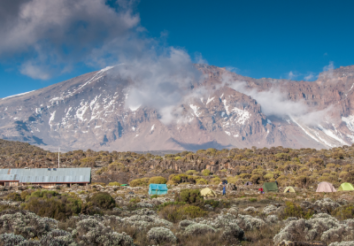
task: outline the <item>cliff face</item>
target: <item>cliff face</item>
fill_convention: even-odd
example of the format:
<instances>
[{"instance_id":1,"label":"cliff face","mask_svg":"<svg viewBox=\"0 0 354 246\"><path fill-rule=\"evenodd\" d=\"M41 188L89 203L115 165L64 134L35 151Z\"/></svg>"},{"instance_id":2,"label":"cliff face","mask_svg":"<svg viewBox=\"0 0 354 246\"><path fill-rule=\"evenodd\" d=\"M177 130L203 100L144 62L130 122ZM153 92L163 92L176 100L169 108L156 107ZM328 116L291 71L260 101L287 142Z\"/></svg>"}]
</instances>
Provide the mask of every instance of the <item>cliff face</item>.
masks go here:
<instances>
[{"instance_id":1,"label":"cliff face","mask_svg":"<svg viewBox=\"0 0 354 246\"><path fill-rule=\"evenodd\" d=\"M7 98L0 99L0 137L4 139L24 141L51 149L61 146L63 150L78 149L95 149L144 151L151 150L193 150L212 147L219 148L235 147L239 148L255 146L259 147L272 146L326 148L352 144L354 140L354 116L353 112L354 66L345 67L322 73L315 82L296 81L269 79L254 79L241 76L213 66L195 66L204 76L202 83L193 83L182 96L181 104L174 105L174 110L178 111L178 116L167 124L161 122L161 112L152 106L127 107L128 88L134 85L134 81L123 79L113 72L116 68L109 67L99 71L86 74L73 79L32 92Z\"/></svg>"}]
</instances>

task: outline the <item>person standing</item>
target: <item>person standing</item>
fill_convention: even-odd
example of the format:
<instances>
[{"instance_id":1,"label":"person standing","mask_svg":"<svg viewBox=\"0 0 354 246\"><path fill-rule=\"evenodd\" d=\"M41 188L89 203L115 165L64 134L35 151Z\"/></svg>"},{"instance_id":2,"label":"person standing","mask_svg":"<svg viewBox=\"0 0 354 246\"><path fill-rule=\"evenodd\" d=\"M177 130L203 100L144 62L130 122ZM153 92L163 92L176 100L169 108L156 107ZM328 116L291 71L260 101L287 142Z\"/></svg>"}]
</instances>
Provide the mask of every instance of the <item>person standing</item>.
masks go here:
<instances>
[{"instance_id":1,"label":"person standing","mask_svg":"<svg viewBox=\"0 0 354 246\"><path fill-rule=\"evenodd\" d=\"M226 185L224 183L223 188L223 195L226 195Z\"/></svg>"}]
</instances>

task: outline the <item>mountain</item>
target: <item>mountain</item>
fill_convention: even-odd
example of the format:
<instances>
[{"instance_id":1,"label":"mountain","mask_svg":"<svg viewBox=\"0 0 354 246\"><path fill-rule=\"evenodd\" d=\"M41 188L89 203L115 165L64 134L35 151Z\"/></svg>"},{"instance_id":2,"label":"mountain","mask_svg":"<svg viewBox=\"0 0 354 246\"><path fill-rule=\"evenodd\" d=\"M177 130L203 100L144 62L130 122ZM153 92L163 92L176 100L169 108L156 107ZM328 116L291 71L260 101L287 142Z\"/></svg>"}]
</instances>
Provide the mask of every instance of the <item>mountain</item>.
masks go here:
<instances>
[{"instance_id":1,"label":"mountain","mask_svg":"<svg viewBox=\"0 0 354 246\"><path fill-rule=\"evenodd\" d=\"M0 99L0 138L26 142L42 146L47 149L55 149L60 146L63 150L84 149L128 151L177 150L195 150L204 148L242 148L254 146L261 147L281 146L293 148L327 148L354 144L354 66L343 67L321 73L316 81L312 82L265 78L257 79L242 76L214 66L196 65L196 69L203 75L204 80L200 82L191 82L189 87L185 89L181 103L174 105L179 115L167 124L162 121L161 110L150 106L128 107L127 100L129 89L134 85L134 81L121 78L115 67L108 67L99 71L90 73L35 91Z\"/></svg>"}]
</instances>

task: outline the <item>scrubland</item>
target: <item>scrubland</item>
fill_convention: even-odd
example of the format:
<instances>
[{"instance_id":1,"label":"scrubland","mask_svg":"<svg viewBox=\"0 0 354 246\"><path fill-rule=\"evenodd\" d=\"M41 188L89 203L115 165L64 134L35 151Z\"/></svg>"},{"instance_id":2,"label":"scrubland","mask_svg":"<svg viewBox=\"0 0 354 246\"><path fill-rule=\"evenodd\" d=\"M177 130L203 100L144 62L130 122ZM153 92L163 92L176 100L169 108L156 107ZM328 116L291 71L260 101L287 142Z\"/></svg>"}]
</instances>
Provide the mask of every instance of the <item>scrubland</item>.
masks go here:
<instances>
[{"instance_id":1,"label":"scrubland","mask_svg":"<svg viewBox=\"0 0 354 246\"><path fill-rule=\"evenodd\" d=\"M93 184L87 187L75 185L71 187L59 186L50 190L45 190L35 186L29 186L14 188L2 188L0 192L0 245L139 245L185 245L189 246L204 245L341 245L354 245L354 192L318 193L305 188L295 188L296 193L283 193L281 186L279 192L259 194L257 185L247 186L239 185L237 191L228 190L226 196L222 196L221 185L201 185L191 184L169 185L168 195L149 195L147 186L128 187L116 186L117 184L105 185ZM202 198L199 191L205 187L209 187L217 193L216 197Z\"/></svg>"}]
</instances>

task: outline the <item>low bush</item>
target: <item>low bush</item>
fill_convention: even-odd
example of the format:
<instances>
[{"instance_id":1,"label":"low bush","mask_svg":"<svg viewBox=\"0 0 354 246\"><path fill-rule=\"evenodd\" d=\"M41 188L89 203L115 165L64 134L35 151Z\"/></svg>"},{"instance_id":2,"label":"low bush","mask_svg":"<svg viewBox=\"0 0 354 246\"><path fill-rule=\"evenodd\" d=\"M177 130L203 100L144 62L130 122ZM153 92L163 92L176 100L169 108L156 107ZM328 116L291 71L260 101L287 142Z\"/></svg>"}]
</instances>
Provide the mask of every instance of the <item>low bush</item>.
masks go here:
<instances>
[{"instance_id":1,"label":"low bush","mask_svg":"<svg viewBox=\"0 0 354 246\"><path fill-rule=\"evenodd\" d=\"M106 186L106 184L102 182L94 182L92 183L91 184L91 185L95 185Z\"/></svg>"},{"instance_id":2,"label":"low bush","mask_svg":"<svg viewBox=\"0 0 354 246\"><path fill-rule=\"evenodd\" d=\"M252 202L256 202L257 200L257 198L250 198L249 201Z\"/></svg>"},{"instance_id":3,"label":"low bush","mask_svg":"<svg viewBox=\"0 0 354 246\"><path fill-rule=\"evenodd\" d=\"M137 198L132 198L130 201L130 203L137 203L141 201L139 197L135 197Z\"/></svg>"},{"instance_id":4,"label":"low bush","mask_svg":"<svg viewBox=\"0 0 354 246\"><path fill-rule=\"evenodd\" d=\"M107 185L110 186L120 186L122 185L118 182L111 182Z\"/></svg>"},{"instance_id":5,"label":"low bush","mask_svg":"<svg viewBox=\"0 0 354 246\"><path fill-rule=\"evenodd\" d=\"M185 173L188 175L193 175L199 173L195 170L189 170Z\"/></svg>"},{"instance_id":6,"label":"low bush","mask_svg":"<svg viewBox=\"0 0 354 246\"><path fill-rule=\"evenodd\" d=\"M308 219L312 217L314 213L312 210L305 210L298 205L292 202L288 201L285 203L285 207L281 215L279 216L283 219L285 219L289 217L294 217Z\"/></svg>"},{"instance_id":7,"label":"low bush","mask_svg":"<svg viewBox=\"0 0 354 246\"><path fill-rule=\"evenodd\" d=\"M23 201L20 194L15 192L8 194L5 199L7 200L14 201Z\"/></svg>"},{"instance_id":8,"label":"low bush","mask_svg":"<svg viewBox=\"0 0 354 246\"><path fill-rule=\"evenodd\" d=\"M208 184L208 181L202 178L200 178L196 180L196 184L199 185L203 185Z\"/></svg>"},{"instance_id":9,"label":"low bush","mask_svg":"<svg viewBox=\"0 0 354 246\"><path fill-rule=\"evenodd\" d=\"M193 219L198 217L202 217L208 214L207 213L207 212L201 209L200 207L191 205L184 205L180 203L170 203L160 207L159 210L159 215L163 218L171 222L175 223L182 220L187 219Z\"/></svg>"},{"instance_id":10,"label":"low bush","mask_svg":"<svg viewBox=\"0 0 354 246\"><path fill-rule=\"evenodd\" d=\"M206 169L205 169L200 173L204 176L209 176L211 172L210 170Z\"/></svg>"},{"instance_id":11,"label":"low bush","mask_svg":"<svg viewBox=\"0 0 354 246\"><path fill-rule=\"evenodd\" d=\"M69 194L61 194L55 193L55 196L50 196L51 192L34 192L26 198L27 200L22 206L23 209L28 210L35 213L40 216L53 218L59 220L65 220L71 216L76 215L80 213L82 209L82 201L76 196Z\"/></svg>"},{"instance_id":12,"label":"low bush","mask_svg":"<svg viewBox=\"0 0 354 246\"><path fill-rule=\"evenodd\" d=\"M93 205L103 209L110 209L114 207L115 207L115 201L111 195L109 193L105 192L96 192L98 193L94 193L92 197L88 199L92 204Z\"/></svg>"},{"instance_id":13,"label":"low bush","mask_svg":"<svg viewBox=\"0 0 354 246\"><path fill-rule=\"evenodd\" d=\"M31 197L45 198L49 198L61 195L59 193L55 191L45 190L38 190L33 192L32 192L30 196Z\"/></svg>"},{"instance_id":14,"label":"low bush","mask_svg":"<svg viewBox=\"0 0 354 246\"><path fill-rule=\"evenodd\" d=\"M163 177L159 176L155 176L157 177L151 177L149 180L149 184L165 184L167 183L167 179Z\"/></svg>"},{"instance_id":15,"label":"low bush","mask_svg":"<svg viewBox=\"0 0 354 246\"><path fill-rule=\"evenodd\" d=\"M147 186L149 182L149 179L147 178L143 178L139 179L136 179L131 181L129 184L131 187L143 186Z\"/></svg>"},{"instance_id":16,"label":"low bush","mask_svg":"<svg viewBox=\"0 0 354 246\"><path fill-rule=\"evenodd\" d=\"M204 202L205 204L209 204L210 205L214 208L218 207L220 204L220 202L216 200L205 200Z\"/></svg>"},{"instance_id":17,"label":"low bush","mask_svg":"<svg viewBox=\"0 0 354 246\"><path fill-rule=\"evenodd\" d=\"M24 201L28 200L31 195L32 192L27 190L25 192L24 190L21 194L21 198L23 202Z\"/></svg>"},{"instance_id":18,"label":"low bush","mask_svg":"<svg viewBox=\"0 0 354 246\"><path fill-rule=\"evenodd\" d=\"M221 181L222 180L218 177L214 177L216 178L212 178L210 182L212 184L216 185L220 183Z\"/></svg>"},{"instance_id":19,"label":"low bush","mask_svg":"<svg viewBox=\"0 0 354 246\"><path fill-rule=\"evenodd\" d=\"M179 194L177 193L175 196L175 201L180 202L185 202L189 204L198 205L202 205L204 204L204 200L200 193L201 192L197 189L183 189L185 190L181 190Z\"/></svg>"},{"instance_id":20,"label":"low bush","mask_svg":"<svg viewBox=\"0 0 354 246\"><path fill-rule=\"evenodd\" d=\"M352 219L354 219L354 205L347 205L345 206L339 207L335 209L332 213L333 216L341 220Z\"/></svg>"}]
</instances>

